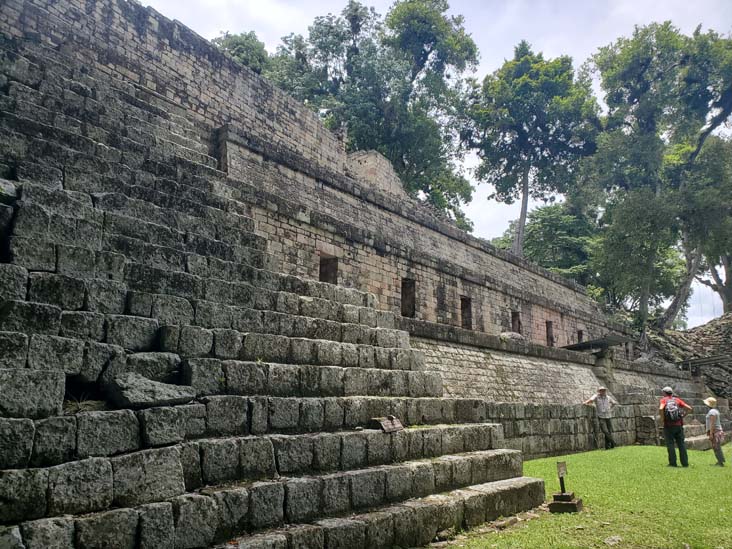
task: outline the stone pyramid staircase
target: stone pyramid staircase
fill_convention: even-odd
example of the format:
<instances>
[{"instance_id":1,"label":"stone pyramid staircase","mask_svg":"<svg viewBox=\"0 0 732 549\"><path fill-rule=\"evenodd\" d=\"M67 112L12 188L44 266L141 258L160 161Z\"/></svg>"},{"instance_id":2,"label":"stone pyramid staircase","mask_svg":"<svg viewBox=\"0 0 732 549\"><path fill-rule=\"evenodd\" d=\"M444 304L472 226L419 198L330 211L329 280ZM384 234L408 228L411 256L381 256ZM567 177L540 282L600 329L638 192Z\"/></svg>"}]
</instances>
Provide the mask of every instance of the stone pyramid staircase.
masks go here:
<instances>
[{"instance_id":1,"label":"stone pyramid staircase","mask_svg":"<svg viewBox=\"0 0 732 549\"><path fill-rule=\"evenodd\" d=\"M521 452L504 449L501 425L481 422L475 400L443 399L440 375L425 370L422 353L410 348L408 333L396 329L393 314L378 310L374 295L280 273L281 264L257 230L248 198L252 188L219 172L206 144L214 129L190 120L186 111L156 93L82 65L68 52L31 40L1 38L0 43L0 385L0 547L199 548L236 539L240 547L383 547L424 545L443 529L468 527L541 504L545 496L542 480L523 477ZM372 417L398 416L408 429L390 434L372 428Z\"/></svg>"}]
</instances>

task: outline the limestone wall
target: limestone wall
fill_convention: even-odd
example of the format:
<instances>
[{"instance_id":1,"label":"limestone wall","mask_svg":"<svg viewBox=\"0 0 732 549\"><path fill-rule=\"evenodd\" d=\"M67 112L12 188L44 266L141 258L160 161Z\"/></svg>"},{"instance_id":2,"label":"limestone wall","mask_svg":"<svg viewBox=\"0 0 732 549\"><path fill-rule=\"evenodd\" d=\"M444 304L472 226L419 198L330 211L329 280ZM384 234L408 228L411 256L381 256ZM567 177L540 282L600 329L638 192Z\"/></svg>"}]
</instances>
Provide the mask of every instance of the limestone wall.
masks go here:
<instances>
[{"instance_id":1,"label":"limestone wall","mask_svg":"<svg viewBox=\"0 0 732 549\"><path fill-rule=\"evenodd\" d=\"M6 36L33 36L75 57L79 63L146 88L181 106L170 121L173 127L178 116L195 122L195 136L209 153L220 157L220 168L236 179L225 192L237 189L243 199L256 205L253 212L258 230L270 240L272 253L288 273L317 276L320 254L339 257L339 283L375 292L382 308L400 311L402 277L415 278L417 291L416 318L460 326L460 295L472 299L473 329L496 334L511 328L511 311L521 313L524 334L535 343L547 344L546 322L553 322L554 346L576 342L579 329L587 340L613 330L579 286L502 252L452 227L412 200L396 196L376 180L371 186L346 175L347 158L341 141L322 125L315 114L248 70L237 65L188 28L127 0L49 2L45 0L10 0L4 3L0 27ZM381 181L384 169L374 176Z\"/></svg>"}]
</instances>

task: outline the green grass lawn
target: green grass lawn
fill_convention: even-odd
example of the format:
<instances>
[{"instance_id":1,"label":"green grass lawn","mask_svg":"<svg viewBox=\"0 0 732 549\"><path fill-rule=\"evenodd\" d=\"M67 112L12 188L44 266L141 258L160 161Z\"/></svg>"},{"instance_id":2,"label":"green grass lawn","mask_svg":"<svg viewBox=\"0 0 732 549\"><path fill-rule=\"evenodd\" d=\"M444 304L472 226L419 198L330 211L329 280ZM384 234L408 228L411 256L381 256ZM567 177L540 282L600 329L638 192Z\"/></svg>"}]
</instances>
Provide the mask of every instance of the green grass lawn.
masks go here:
<instances>
[{"instance_id":1,"label":"green grass lawn","mask_svg":"<svg viewBox=\"0 0 732 549\"><path fill-rule=\"evenodd\" d=\"M668 468L665 447L629 446L607 451L598 451L529 461L524 464L524 475L545 479L547 499L560 490L555 468L557 461L566 461L568 470L567 488L583 499L585 510L578 514L552 514L540 511L539 518L520 522L506 530L456 539L450 547L482 548L574 548L607 547L624 548L719 548L732 549L732 466L723 468L712 466L715 460L712 452L690 451L690 468ZM728 444L724 454L732 461Z\"/></svg>"}]
</instances>

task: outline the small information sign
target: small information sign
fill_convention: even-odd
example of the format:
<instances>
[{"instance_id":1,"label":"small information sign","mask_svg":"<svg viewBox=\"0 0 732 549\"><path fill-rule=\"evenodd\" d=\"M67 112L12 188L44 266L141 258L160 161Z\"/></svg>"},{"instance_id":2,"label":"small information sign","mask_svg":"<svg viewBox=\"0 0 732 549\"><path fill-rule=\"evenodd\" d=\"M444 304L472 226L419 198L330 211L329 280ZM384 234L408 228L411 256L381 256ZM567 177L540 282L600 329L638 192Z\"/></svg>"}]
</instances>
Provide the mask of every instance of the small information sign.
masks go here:
<instances>
[{"instance_id":1,"label":"small information sign","mask_svg":"<svg viewBox=\"0 0 732 549\"><path fill-rule=\"evenodd\" d=\"M400 431L404 429L403 425L399 419L392 415L386 417L382 417L374 418L371 420L382 429L386 433L390 433Z\"/></svg>"},{"instance_id":2,"label":"small information sign","mask_svg":"<svg viewBox=\"0 0 732 549\"><path fill-rule=\"evenodd\" d=\"M566 476L567 470L566 462L557 462L557 467L558 475L561 479L562 478Z\"/></svg>"}]
</instances>

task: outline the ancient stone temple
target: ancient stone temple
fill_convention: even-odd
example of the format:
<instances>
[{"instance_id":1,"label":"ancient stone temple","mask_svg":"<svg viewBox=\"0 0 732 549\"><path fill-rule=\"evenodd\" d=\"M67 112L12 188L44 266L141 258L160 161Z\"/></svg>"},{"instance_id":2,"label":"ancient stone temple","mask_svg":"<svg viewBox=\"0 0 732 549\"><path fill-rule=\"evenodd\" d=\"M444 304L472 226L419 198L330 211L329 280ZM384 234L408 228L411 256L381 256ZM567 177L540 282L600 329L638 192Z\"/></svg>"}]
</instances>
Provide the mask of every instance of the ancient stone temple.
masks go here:
<instances>
[{"instance_id":1,"label":"ancient stone temple","mask_svg":"<svg viewBox=\"0 0 732 549\"><path fill-rule=\"evenodd\" d=\"M522 459L597 448L592 409L579 405L602 382L622 402L616 422L618 442L655 441L654 396L660 386L670 384L695 405L707 388L686 370L633 361L629 345L608 349L607 341L623 341L623 328L609 323L580 287L463 233L406 194L388 162L374 152L346 153L342 142L305 107L228 58L181 24L127 0L4 0L0 5L0 548L203 548L235 540L239 547L364 548L424 545L442 530L465 528L536 506L544 500L543 481L522 476ZM408 428L386 433L372 418L396 417Z\"/></svg>"}]
</instances>

